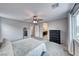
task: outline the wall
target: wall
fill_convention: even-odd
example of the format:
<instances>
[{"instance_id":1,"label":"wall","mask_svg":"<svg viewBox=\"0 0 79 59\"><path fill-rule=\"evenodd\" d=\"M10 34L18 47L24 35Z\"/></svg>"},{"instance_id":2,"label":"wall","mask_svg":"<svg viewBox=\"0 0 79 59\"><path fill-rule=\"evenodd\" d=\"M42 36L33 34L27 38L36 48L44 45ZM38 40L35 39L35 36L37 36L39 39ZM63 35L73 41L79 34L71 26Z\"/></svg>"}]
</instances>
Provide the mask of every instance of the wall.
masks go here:
<instances>
[{"instance_id":1,"label":"wall","mask_svg":"<svg viewBox=\"0 0 79 59\"><path fill-rule=\"evenodd\" d=\"M0 41L1 39L1 18L0 20Z\"/></svg>"},{"instance_id":2,"label":"wall","mask_svg":"<svg viewBox=\"0 0 79 59\"><path fill-rule=\"evenodd\" d=\"M30 27L29 29L29 24L25 22L18 21L4 18L1 18L1 26L2 34L1 32L2 36L2 40L4 38L11 40L11 41L21 39L23 38L23 28L26 27L28 32L28 37L30 34L29 33L30 29L29 31Z\"/></svg>"},{"instance_id":3,"label":"wall","mask_svg":"<svg viewBox=\"0 0 79 59\"><path fill-rule=\"evenodd\" d=\"M52 30L61 30L61 43L65 46L67 46L67 37L68 27L67 23L68 25L68 21L67 18L62 19L60 20L61 19L57 20L56 20L48 22L48 26L49 28L47 29Z\"/></svg>"}]
</instances>

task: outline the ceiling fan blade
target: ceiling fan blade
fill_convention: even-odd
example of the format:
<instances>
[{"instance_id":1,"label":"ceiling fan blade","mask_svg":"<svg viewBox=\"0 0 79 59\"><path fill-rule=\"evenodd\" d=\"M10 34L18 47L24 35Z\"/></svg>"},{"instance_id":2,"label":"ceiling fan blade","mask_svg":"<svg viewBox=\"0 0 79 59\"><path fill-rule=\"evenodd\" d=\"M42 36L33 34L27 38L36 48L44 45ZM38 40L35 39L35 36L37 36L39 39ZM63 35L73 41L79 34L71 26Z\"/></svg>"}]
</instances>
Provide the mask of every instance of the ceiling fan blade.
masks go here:
<instances>
[{"instance_id":1,"label":"ceiling fan blade","mask_svg":"<svg viewBox=\"0 0 79 59\"><path fill-rule=\"evenodd\" d=\"M33 21L29 18L30 19L24 19L25 22L31 22Z\"/></svg>"},{"instance_id":2,"label":"ceiling fan blade","mask_svg":"<svg viewBox=\"0 0 79 59\"><path fill-rule=\"evenodd\" d=\"M34 21L32 20L32 16L28 17L27 17L23 20L29 22L30 22Z\"/></svg>"},{"instance_id":3,"label":"ceiling fan blade","mask_svg":"<svg viewBox=\"0 0 79 59\"><path fill-rule=\"evenodd\" d=\"M43 21L43 19L38 19L38 21Z\"/></svg>"}]
</instances>

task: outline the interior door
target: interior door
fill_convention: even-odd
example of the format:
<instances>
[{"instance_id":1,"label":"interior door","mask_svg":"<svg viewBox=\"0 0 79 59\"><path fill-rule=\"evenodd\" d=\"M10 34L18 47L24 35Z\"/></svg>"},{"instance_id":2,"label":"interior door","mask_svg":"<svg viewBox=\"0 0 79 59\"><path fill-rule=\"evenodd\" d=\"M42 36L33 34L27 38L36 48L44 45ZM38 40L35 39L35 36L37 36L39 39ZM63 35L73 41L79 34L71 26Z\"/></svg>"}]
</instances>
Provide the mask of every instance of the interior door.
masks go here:
<instances>
[{"instance_id":1,"label":"interior door","mask_svg":"<svg viewBox=\"0 0 79 59\"><path fill-rule=\"evenodd\" d=\"M40 33L39 29L39 25L35 25L35 37L40 37L39 33L40 35L39 31Z\"/></svg>"}]
</instances>

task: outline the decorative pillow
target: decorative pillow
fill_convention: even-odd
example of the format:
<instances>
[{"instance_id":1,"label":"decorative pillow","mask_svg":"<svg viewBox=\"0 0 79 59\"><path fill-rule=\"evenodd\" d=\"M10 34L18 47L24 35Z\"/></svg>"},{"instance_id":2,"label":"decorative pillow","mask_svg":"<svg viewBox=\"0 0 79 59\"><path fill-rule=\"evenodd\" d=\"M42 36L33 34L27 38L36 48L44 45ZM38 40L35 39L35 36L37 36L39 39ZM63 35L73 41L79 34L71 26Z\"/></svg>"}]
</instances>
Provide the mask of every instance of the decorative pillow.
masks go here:
<instances>
[{"instance_id":1,"label":"decorative pillow","mask_svg":"<svg viewBox=\"0 0 79 59\"><path fill-rule=\"evenodd\" d=\"M13 56L14 54L13 55L13 50L11 42L9 40L3 39L2 46L1 44L0 51L0 56Z\"/></svg>"}]
</instances>

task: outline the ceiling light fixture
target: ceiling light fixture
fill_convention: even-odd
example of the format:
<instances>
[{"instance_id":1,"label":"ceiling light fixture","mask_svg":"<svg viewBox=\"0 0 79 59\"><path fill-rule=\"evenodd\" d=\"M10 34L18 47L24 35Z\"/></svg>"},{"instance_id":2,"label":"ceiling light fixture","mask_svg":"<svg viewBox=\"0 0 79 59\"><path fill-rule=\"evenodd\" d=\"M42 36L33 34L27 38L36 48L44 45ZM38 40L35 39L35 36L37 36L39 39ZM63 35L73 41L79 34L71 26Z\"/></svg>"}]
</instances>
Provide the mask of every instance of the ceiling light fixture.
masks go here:
<instances>
[{"instance_id":1,"label":"ceiling light fixture","mask_svg":"<svg viewBox=\"0 0 79 59\"><path fill-rule=\"evenodd\" d=\"M33 16L33 23L36 24L37 24L38 20L38 17L37 16Z\"/></svg>"}]
</instances>

